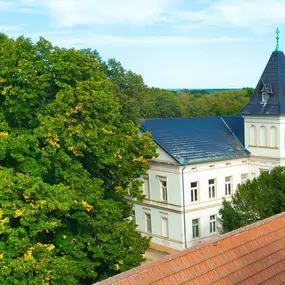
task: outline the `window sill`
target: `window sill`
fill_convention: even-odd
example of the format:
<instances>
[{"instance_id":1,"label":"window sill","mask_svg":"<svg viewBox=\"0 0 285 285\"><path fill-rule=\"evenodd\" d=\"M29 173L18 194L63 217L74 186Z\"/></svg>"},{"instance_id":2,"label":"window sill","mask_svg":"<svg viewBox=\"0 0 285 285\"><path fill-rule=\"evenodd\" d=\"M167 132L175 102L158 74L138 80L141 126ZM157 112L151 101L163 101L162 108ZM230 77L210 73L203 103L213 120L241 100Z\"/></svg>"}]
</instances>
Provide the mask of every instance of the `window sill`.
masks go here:
<instances>
[{"instance_id":1,"label":"window sill","mask_svg":"<svg viewBox=\"0 0 285 285\"><path fill-rule=\"evenodd\" d=\"M195 241L200 239L202 237L199 236L197 237L192 237L192 241Z\"/></svg>"},{"instance_id":2,"label":"window sill","mask_svg":"<svg viewBox=\"0 0 285 285\"><path fill-rule=\"evenodd\" d=\"M276 147L264 146L250 145L247 146L250 147L256 148L271 149L277 149L278 151L279 147Z\"/></svg>"}]
</instances>

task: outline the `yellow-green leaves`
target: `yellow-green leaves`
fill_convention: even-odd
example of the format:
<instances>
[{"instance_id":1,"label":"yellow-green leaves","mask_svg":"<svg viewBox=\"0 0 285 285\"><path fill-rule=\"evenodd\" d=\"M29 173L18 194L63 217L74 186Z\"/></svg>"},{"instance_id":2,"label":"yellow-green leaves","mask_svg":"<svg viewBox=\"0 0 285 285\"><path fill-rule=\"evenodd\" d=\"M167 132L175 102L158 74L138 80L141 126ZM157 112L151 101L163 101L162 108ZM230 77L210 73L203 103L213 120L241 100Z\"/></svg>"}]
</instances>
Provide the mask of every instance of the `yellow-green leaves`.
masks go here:
<instances>
[{"instance_id":1,"label":"yellow-green leaves","mask_svg":"<svg viewBox=\"0 0 285 285\"><path fill-rule=\"evenodd\" d=\"M148 136L138 136L138 127L135 122L135 105L144 93L143 79L133 73L118 69L119 65L113 62L113 68L108 69L107 65L91 53L83 54L79 51L58 48L42 38L36 44L23 37L14 40L0 34L0 54L1 66L0 89L0 234L0 284L13 284L15 280L23 280L23 284L74 284L95 282L105 277L121 272L139 264L142 260L141 254L148 246L148 239L143 237L136 230L136 225L128 219L132 208L127 204L124 195L128 192L139 200L142 196L137 178L146 172L149 158L155 155L155 147ZM127 94L128 100L123 100Z\"/></svg>"}]
</instances>

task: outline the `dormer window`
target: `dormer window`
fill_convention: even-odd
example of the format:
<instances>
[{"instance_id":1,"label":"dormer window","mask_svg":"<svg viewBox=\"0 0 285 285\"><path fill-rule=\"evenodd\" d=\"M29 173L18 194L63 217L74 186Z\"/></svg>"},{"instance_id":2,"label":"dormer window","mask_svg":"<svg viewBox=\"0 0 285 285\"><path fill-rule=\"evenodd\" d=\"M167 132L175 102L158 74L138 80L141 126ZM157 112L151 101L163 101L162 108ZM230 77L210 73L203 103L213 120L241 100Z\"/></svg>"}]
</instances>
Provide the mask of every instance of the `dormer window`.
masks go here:
<instances>
[{"instance_id":1,"label":"dormer window","mask_svg":"<svg viewBox=\"0 0 285 285\"><path fill-rule=\"evenodd\" d=\"M269 98L269 96L273 94L272 87L270 81L265 82L264 80L260 80L262 81L262 86L260 91L259 91L261 95L261 104L263 104L267 103L267 102Z\"/></svg>"},{"instance_id":2,"label":"dormer window","mask_svg":"<svg viewBox=\"0 0 285 285\"><path fill-rule=\"evenodd\" d=\"M266 103L268 99L268 95L267 92L263 91L261 95L262 95L262 103Z\"/></svg>"}]
</instances>

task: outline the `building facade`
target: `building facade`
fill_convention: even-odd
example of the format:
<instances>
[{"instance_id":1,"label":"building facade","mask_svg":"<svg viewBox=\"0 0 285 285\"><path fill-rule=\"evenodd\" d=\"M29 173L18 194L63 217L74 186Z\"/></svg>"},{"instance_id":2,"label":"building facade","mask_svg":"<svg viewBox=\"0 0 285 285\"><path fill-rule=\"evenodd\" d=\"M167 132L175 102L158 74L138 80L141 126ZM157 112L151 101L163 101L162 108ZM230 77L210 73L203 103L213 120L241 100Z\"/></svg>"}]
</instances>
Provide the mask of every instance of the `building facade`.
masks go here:
<instances>
[{"instance_id":1,"label":"building facade","mask_svg":"<svg viewBox=\"0 0 285 285\"><path fill-rule=\"evenodd\" d=\"M238 116L190 118L156 119L147 119L142 125L142 131L150 132L158 147L159 156L151 162L148 175L142 177L145 199L141 202L134 202L134 216L140 232L144 235L151 237L152 245L158 249L167 251L184 249L193 245L199 241L218 234L218 212L222 204L223 198L230 199L239 184L258 176L263 171L268 171L277 165L285 165L285 55L279 50L278 46L272 54L258 83L247 105L243 108Z\"/></svg>"}]
</instances>

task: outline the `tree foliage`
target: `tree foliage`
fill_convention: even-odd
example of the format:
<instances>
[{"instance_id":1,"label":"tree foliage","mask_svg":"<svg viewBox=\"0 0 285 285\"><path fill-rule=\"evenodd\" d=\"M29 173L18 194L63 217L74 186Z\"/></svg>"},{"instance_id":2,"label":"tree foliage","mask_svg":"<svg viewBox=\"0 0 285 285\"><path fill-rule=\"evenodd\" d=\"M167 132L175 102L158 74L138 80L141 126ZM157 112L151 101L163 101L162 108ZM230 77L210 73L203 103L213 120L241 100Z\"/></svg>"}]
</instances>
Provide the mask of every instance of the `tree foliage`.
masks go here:
<instances>
[{"instance_id":1,"label":"tree foliage","mask_svg":"<svg viewBox=\"0 0 285 285\"><path fill-rule=\"evenodd\" d=\"M248 91L246 90L225 90L227 91L216 92L208 94L201 94L197 93L192 95L185 93L180 93L179 97L181 104L182 111L182 115L186 117L207 116L211 116L230 115L237 114L248 101L249 100Z\"/></svg>"},{"instance_id":2,"label":"tree foliage","mask_svg":"<svg viewBox=\"0 0 285 285\"><path fill-rule=\"evenodd\" d=\"M84 53L71 49L60 49L42 38L36 44L23 37L13 40L0 33L0 57L1 61L0 82L0 276L0 284L29 284L88 284L139 265L149 241L137 232L135 223L129 219L131 207L123 197L128 193L139 200L142 196L137 178L146 172L149 160L155 153L155 148L148 135L138 136L138 127L130 118L121 99L123 91L115 89L115 81L120 87L119 79L123 76L120 70L113 70L112 79L106 69L106 64L102 62L98 56L91 56L90 50ZM123 72L125 80L136 81L131 75L127 75ZM131 87L127 91L136 95L137 86Z\"/></svg>"},{"instance_id":3,"label":"tree foliage","mask_svg":"<svg viewBox=\"0 0 285 285\"><path fill-rule=\"evenodd\" d=\"M245 88L237 90L225 90L209 93L205 90L201 90L200 94L197 90L187 90L182 90L179 92L172 92L157 88L145 88L143 94L140 98L137 109L137 118L159 118L182 117L214 116L238 114L241 109L246 105L252 92L252 88Z\"/></svg>"},{"instance_id":4,"label":"tree foliage","mask_svg":"<svg viewBox=\"0 0 285 285\"><path fill-rule=\"evenodd\" d=\"M285 211L285 167L276 167L269 173L264 171L258 178L254 178L252 181L248 180L245 184L240 184L233 196L231 201L224 200L222 208L220 210L221 220L220 218L222 232L228 232L233 230L282 212Z\"/></svg>"},{"instance_id":5,"label":"tree foliage","mask_svg":"<svg viewBox=\"0 0 285 285\"><path fill-rule=\"evenodd\" d=\"M142 101L140 117L145 118L164 118L177 117L181 117L181 108L179 100L175 94L169 91L157 88L151 88L147 90L143 103Z\"/></svg>"}]
</instances>

